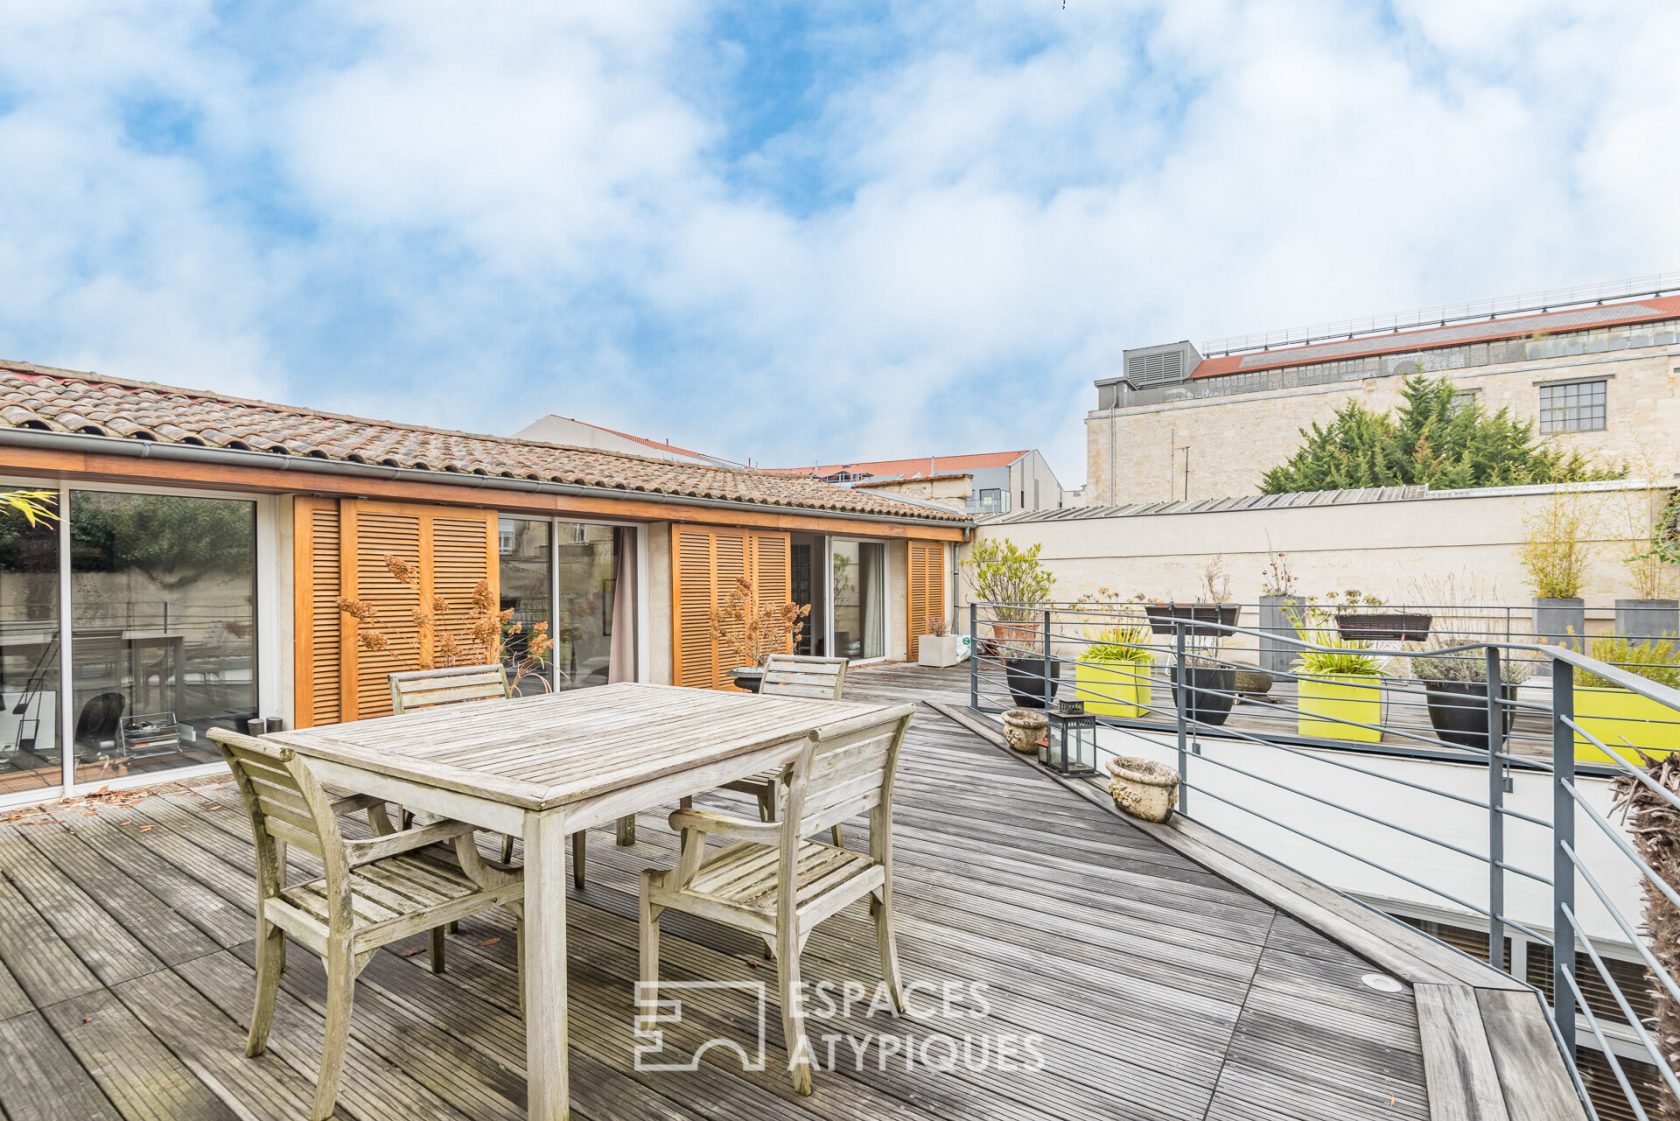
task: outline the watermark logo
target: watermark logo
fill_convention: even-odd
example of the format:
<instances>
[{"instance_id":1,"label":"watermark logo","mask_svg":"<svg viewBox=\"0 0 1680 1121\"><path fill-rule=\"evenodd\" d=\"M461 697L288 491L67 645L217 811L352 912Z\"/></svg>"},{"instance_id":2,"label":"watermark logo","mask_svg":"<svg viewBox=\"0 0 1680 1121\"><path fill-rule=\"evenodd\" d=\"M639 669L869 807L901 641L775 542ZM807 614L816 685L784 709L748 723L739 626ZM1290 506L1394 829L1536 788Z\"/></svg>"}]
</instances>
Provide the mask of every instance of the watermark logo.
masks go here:
<instances>
[{"instance_id":1,"label":"watermark logo","mask_svg":"<svg viewBox=\"0 0 1680 1121\"><path fill-rule=\"evenodd\" d=\"M904 1018L893 1016L895 1006L886 985L818 982L799 986L807 1039L801 1055L817 1070L898 1070L1033 1072L1044 1069L1043 1037L1036 1033L983 1030L992 1010L985 982L906 985ZM766 1032L771 996L766 984L757 980L733 982L661 982L654 993L646 983L637 983L634 1065L637 1071L694 1071L709 1051L734 1052L743 1071L764 1071L768 1064ZM731 1028L726 1034L709 1035L705 1030L678 1032L678 1026L695 1027L703 1018L685 1014L703 992L718 1014L733 1024L740 1022L739 1000L716 1004L718 991L744 994L757 1030L751 1039ZM875 1031L883 1023L902 1025L911 1020L904 1030ZM690 1052L676 1041L679 1034L685 1041L700 1036Z\"/></svg>"},{"instance_id":2,"label":"watermark logo","mask_svg":"<svg viewBox=\"0 0 1680 1121\"><path fill-rule=\"evenodd\" d=\"M695 1071L707 1052L715 1048L735 1052L744 1071L764 1071L767 1065L766 1031L768 996L765 986L760 981L667 981L654 986L639 980L636 985L637 1015L634 1028L634 1070L651 1072ZM684 1022L684 995L715 991L739 991L747 995L754 1007L756 1031L753 1039L718 1036L705 1039L686 1057L670 1045L664 1025L673 1027Z\"/></svg>"}]
</instances>

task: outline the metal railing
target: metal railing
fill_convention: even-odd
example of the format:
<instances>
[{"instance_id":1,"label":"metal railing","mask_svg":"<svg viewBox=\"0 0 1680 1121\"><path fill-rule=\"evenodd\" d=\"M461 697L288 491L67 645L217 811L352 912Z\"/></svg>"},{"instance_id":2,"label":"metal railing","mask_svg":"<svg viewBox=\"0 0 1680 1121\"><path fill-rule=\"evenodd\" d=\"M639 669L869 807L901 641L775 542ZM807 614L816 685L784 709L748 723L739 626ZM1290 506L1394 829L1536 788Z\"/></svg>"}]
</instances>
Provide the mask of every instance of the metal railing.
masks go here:
<instances>
[{"instance_id":1,"label":"metal railing","mask_svg":"<svg viewBox=\"0 0 1680 1121\"><path fill-rule=\"evenodd\" d=\"M1439 919L1438 928L1486 933L1480 957L1540 991L1582 1096L1642 1119L1657 1115L1665 1098L1680 1100L1680 1079L1647 1021L1663 998L1680 1004L1680 975L1663 965L1644 931L1646 905L1680 909L1680 874L1654 869L1612 807L1633 792L1666 811L1680 813L1680 796L1652 777L1646 763L1680 748L1680 688L1680 669L1628 645L1626 663L1610 664L1570 647L1484 634L1468 642L1435 632L1427 649L1414 640L1348 636L1322 615L1305 618L1298 634L1263 633L1293 653L1292 667L1261 676L1229 651L1263 636L1206 604L1148 616L1142 605L975 605L969 607L971 704L980 711L1042 706L1054 715L1041 755L1066 770L1100 769L1105 756L1131 753L1177 765L1178 810L1344 893L1403 917ZM1075 696L1097 725L1087 757L1054 737L1072 735L1053 702Z\"/></svg>"}]
</instances>

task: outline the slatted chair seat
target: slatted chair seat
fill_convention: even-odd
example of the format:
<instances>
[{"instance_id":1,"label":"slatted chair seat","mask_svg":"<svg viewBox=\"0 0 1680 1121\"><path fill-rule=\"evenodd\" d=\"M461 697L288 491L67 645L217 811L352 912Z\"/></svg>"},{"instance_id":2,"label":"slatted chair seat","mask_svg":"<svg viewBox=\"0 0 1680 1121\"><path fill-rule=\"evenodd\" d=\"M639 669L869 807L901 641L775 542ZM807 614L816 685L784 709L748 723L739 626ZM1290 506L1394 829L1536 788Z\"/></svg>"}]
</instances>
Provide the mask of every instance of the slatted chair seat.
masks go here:
<instances>
[{"instance_id":1,"label":"slatted chair seat","mask_svg":"<svg viewBox=\"0 0 1680 1121\"><path fill-rule=\"evenodd\" d=\"M639 894L640 978L637 988L639 1024L650 1029L658 1011L660 919L665 910L680 911L753 934L765 940L776 963L790 1073L796 1093L812 1093L811 1052L805 1033L799 966L800 953L816 925L854 902L867 899L875 924L883 978L896 1010L906 1010L896 951L891 869L891 792L899 751L914 708L904 704L860 716L810 738L788 773L782 822L774 823L685 808L671 815L670 825L682 833L677 865L668 871L643 871ZM856 852L812 838L864 811L870 816L869 852ZM709 837L727 842L721 848L708 849Z\"/></svg>"},{"instance_id":2,"label":"slatted chair seat","mask_svg":"<svg viewBox=\"0 0 1680 1121\"><path fill-rule=\"evenodd\" d=\"M523 880L518 873L481 860L471 825L442 820L394 832L381 812L372 838L346 840L332 801L303 761L290 749L215 727L208 733L232 771L250 820L257 857L256 994L246 1047L248 1057L264 1054L275 1012L287 935L322 956L327 992L321 1065L309 1121L324 1121L333 1115L346 1048L356 978L377 949L421 932L431 931L434 969L440 969L443 925L503 905L515 914L516 935L522 931ZM285 847L309 851L321 864L322 877L289 887L282 878Z\"/></svg>"},{"instance_id":3,"label":"slatted chair seat","mask_svg":"<svg viewBox=\"0 0 1680 1121\"><path fill-rule=\"evenodd\" d=\"M759 691L760 695L775 695L838 700L842 698L847 662L845 658L774 654L767 659ZM724 784L723 789L752 795L757 800L761 820L775 821L781 785L785 777L781 770L773 770ZM843 845L842 829L837 823L832 830L835 846Z\"/></svg>"}]
</instances>

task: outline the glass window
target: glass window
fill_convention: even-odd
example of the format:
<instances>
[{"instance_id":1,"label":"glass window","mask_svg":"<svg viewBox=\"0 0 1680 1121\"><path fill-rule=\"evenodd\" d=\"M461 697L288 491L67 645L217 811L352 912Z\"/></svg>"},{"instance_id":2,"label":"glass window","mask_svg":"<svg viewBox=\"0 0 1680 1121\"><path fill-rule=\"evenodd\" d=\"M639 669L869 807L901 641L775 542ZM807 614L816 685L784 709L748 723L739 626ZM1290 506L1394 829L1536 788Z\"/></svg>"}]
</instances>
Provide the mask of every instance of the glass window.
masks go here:
<instances>
[{"instance_id":1,"label":"glass window","mask_svg":"<svg viewBox=\"0 0 1680 1121\"><path fill-rule=\"evenodd\" d=\"M547 623L552 631L552 566L550 541L551 521L504 517L499 521L500 610L513 610L513 620L522 624L522 633L509 640L506 653L511 664L523 657L526 643L535 623ZM519 687L521 695L531 695L543 691L543 684L528 677ZM552 682L553 666L552 661L544 675Z\"/></svg>"},{"instance_id":2,"label":"glass window","mask_svg":"<svg viewBox=\"0 0 1680 1121\"><path fill-rule=\"evenodd\" d=\"M212 725L240 728L257 713L255 590L255 504L250 501L159 495L74 491L70 498L72 703L76 781L82 782L215 761L219 756L202 734Z\"/></svg>"},{"instance_id":3,"label":"glass window","mask_svg":"<svg viewBox=\"0 0 1680 1121\"><path fill-rule=\"evenodd\" d=\"M836 654L855 660L885 657L886 596L885 589L885 545L879 542L836 540L832 544L831 564L834 640Z\"/></svg>"},{"instance_id":4,"label":"glass window","mask_svg":"<svg viewBox=\"0 0 1680 1121\"><path fill-rule=\"evenodd\" d=\"M555 661L557 687L566 690L635 679L635 586L633 556L633 530L592 524L563 522L557 524L558 538L556 561L559 596L555 632Z\"/></svg>"},{"instance_id":5,"label":"glass window","mask_svg":"<svg viewBox=\"0 0 1680 1121\"><path fill-rule=\"evenodd\" d=\"M18 511L0 507L0 798L62 785L59 725L60 640L59 603L59 527L56 520L39 520L33 525ZM41 504L56 510L56 495Z\"/></svg>"},{"instance_id":6,"label":"glass window","mask_svg":"<svg viewBox=\"0 0 1680 1121\"><path fill-rule=\"evenodd\" d=\"M1602 430L1606 428L1606 381L1598 380L1540 387L1540 416L1539 425L1541 433L1569 432Z\"/></svg>"}]
</instances>

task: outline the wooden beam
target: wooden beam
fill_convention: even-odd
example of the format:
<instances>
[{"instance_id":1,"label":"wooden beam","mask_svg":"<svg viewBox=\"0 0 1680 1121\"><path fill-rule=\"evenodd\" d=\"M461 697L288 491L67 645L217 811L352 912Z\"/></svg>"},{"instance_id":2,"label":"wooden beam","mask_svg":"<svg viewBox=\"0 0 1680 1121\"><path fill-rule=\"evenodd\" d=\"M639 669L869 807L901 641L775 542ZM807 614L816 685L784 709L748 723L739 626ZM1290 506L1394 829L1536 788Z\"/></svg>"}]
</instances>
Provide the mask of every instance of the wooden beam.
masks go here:
<instances>
[{"instance_id":1,"label":"wooden beam","mask_svg":"<svg viewBox=\"0 0 1680 1121\"><path fill-rule=\"evenodd\" d=\"M0 474L41 475L84 480L367 498L455 505L562 517L689 522L900 539L961 541L963 526L921 525L826 515L819 511L803 514L703 506L672 502L650 494L646 500L608 496L566 495L310 472L307 468L288 470L52 450L9 447L0 449Z\"/></svg>"}]
</instances>

